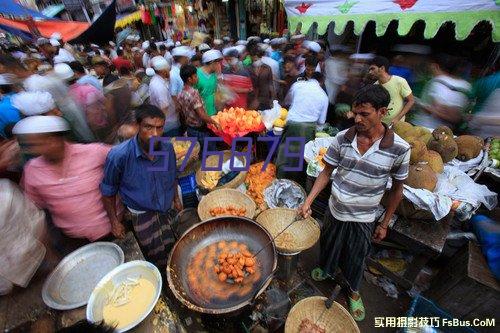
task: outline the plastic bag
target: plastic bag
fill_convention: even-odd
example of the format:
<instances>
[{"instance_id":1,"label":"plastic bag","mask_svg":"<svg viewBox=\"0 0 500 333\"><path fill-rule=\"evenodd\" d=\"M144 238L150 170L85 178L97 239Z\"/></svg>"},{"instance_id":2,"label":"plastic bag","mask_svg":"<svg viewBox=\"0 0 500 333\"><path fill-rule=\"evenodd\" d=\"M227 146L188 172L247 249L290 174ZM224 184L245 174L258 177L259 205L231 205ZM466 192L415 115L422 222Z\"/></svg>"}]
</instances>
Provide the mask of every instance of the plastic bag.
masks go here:
<instances>
[{"instance_id":1,"label":"plastic bag","mask_svg":"<svg viewBox=\"0 0 500 333\"><path fill-rule=\"evenodd\" d=\"M281 108L282 108L277 100L273 100L273 108L268 110L265 110L261 112L262 119L267 131L272 130L274 121L280 117Z\"/></svg>"},{"instance_id":2,"label":"plastic bag","mask_svg":"<svg viewBox=\"0 0 500 333\"><path fill-rule=\"evenodd\" d=\"M217 86L217 91L215 97L216 106L217 105L223 106L231 102L236 98L236 94L229 88L225 85L221 83L220 82Z\"/></svg>"}]
</instances>

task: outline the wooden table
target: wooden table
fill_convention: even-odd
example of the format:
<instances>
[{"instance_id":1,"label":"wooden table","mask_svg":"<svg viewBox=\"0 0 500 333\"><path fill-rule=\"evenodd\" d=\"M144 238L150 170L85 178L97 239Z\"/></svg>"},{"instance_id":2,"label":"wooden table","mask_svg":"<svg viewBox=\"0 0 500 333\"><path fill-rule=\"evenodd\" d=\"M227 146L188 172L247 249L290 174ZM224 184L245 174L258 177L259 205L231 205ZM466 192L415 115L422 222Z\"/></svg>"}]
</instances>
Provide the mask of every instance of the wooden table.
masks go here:
<instances>
[{"instance_id":1,"label":"wooden table","mask_svg":"<svg viewBox=\"0 0 500 333\"><path fill-rule=\"evenodd\" d=\"M450 214L439 221L428 221L399 218L393 225L388 228L387 241L392 241L403 247L407 251L411 252L414 256L403 276L398 275L389 270L378 262L368 257L367 258L367 264L375 268L406 290L411 289L418 274L431 258L435 258L439 256L443 250L447 236L450 230L450 223L454 215Z\"/></svg>"},{"instance_id":2,"label":"wooden table","mask_svg":"<svg viewBox=\"0 0 500 333\"><path fill-rule=\"evenodd\" d=\"M55 328L67 327L86 317L86 307L65 311L59 311L48 308L44 303L42 299L42 289L46 276L38 276L34 277L27 288L17 288L10 294L6 296L0 297L0 330L7 332L28 332L33 322L36 327L36 322L41 318L52 318ZM168 332L168 330L160 325L168 317L173 317L167 306L164 310L157 313L154 311L138 326L129 332L142 333L159 333ZM130 231L123 240L116 240L115 243L121 247L125 256L125 262L145 259L133 234ZM41 329L31 329L34 331L42 333L52 331ZM159 299L163 299L162 295Z\"/></svg>"}]
</instances>

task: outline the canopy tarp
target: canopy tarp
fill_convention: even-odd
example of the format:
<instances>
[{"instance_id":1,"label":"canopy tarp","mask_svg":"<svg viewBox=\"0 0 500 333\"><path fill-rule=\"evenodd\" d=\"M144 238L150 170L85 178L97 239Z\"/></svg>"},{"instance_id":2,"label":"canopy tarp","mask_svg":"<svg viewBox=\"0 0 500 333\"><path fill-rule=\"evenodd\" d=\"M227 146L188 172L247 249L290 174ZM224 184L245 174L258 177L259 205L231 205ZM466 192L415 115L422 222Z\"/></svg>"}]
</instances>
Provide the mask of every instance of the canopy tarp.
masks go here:
<instances>
[{"instance_id":1,"label":"canopy tarp","mask_svg":"<svg viewBox=\"0 0 500 333\"><path fill-rule=\"evenodd\" d=\"M70 42L79 43L92 43L103 44L108 42L114 40L114 28L116 20L116 0L113 0L106 8L101 14L92 24L89 28L76 38L75 38Z\"/></svg>"},{"instance_id":2,"label":"canopy tarp","mask_svg":"<svg viewBox=\"0 0 500 333\"><path fill-rule=\"evenodd\" d=\"M343 33L348 22L354 22L354 33L360 35L369 21L374 21L376 25L376 33L378 37L384 35L391 21L398 21L397 33L401 36L408 34L415 22L421 20L425 22L424 38L433 38L444 23L452 21L455 25L455 38L460 41L468 37L473 28L481 21L489 21L492 27L492 38L494 42L500 42L500 0L494 0L316 0L308 1L284 0L284 3L290 30L295 31L300 22L302 24L301 31L306 33L313 24L317 22L317 31L320 35L325 33L330 22L334 22L334 32L339 35Z\"/></svg>"},{"instance_id":3,"label":"canopy tarp","mask_svg":"<svg viewBox=\"0 0 500 333\"><path fill-rule=\"evenodd\" d=\"M19 4L13 0L0 0L0 15L5 17L9 17L26 18L30 16L36 19L48 19L50 18L39 12L25 7Z\"/></svg>"},{"instance_id":4,"label":"canopy tarp","mask_svg":"<svg viewBox=\"0 0 500 333\"><path fill-rule=\"evenodd\" d=\"M80 35L89 28L89 24L85 22L68 21L52 20L47 20L43 21L33 21L34 25L38 30L43 37L50 38L51 35L56 32L60 33L64 41L67 41L75 38ZM31 34L28 21L25 20L11 19L0 17L0 24L23 32Z\"/></svg>"},{"instance_id":5,"label":"canopy tarp","mask_svg":"<svg viewBox=\"0 0 500 333\"><path fill-rule=\"evenodd\" d=\"M115 29L118 28L122 28L133 22L141 20L141 13L140 11L136 11L134 12L121 17L117 18L115 25Z\"/></svg>"},{"instance_id":6,"label":"canopy tarp","mask_svg":"<svg viewBox=\"0 0 500 333\"><path fill-rule=\"evenodd\" d=\"M48 17L52 18L59 14L59 13L65 9L65 5L63 4L59 4L55 5L51 5L47 7L42 10L42 14Z\"/></svg>"}]
</instances>

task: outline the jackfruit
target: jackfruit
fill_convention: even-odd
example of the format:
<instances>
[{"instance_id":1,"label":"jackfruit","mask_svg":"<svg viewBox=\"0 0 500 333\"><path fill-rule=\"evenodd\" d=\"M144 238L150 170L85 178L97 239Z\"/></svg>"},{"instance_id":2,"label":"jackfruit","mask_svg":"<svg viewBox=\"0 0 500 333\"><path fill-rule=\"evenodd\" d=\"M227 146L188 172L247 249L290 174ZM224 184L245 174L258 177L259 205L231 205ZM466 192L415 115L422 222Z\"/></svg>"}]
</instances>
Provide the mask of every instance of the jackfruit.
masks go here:
<instances>
[{"instance_id":1,"label":"jackfruit","mask_svg":"<svg viewBox=\"0 0 500 333\"><path fill-rule=\"evenodd\" d=\"M279 118L275 120L273 124L274 126L279 127L284 127L285 125L285 121Z\"/></svg>"},{"instance_id":2,"label":"jackfruit","mask_svg":"<svg viewBox=\"0 0 500 333\"><path fill-rule=\"evenodd\" d=\"M407 179L405 183L409 186L416 189L426 189L432 192L435 188L437 183L437 177L435 173L430 166L424 163L420 163L415 165L410 165L409 170L409 174Z\"/></svg>"},{"instance_id":3,"label":"jackfruit","mask_svg":"<svg viewBox=\"0 0 500 333\"><path fill-rule=\"evenodd\" d=\"M424 134L420 136L419 137L420 141L421 140L427 145L433 137L432 133L430 132L425 134Z\"/></svg>"},{"instance_id":4,"label":"jackfruit","mask_svg":"<svg viewBox=\"0 0 500 333\"><path fill-rule=\"evenodd\" d=\"M411 152L410 163L413 164L417 163L427 151L427 148L424 142L417 138L410 138L412 139L408 139L408 143L409 143L411 148Z\"/></svg>"},{"instance_id":5,"label":"jackfruit","mask_svg":"<svg viewBox=\"0 0 500 333\"><path fill-rule=\"evenodd\" d=\"M483 147L483 142L482 138L475 136L467 135L463 135L456 138L455 141L458 147L458 152L457 159L463 161L467 161L471 159L476 158L480 153Z\"/></svg>"},{"instance_id":6,"label":"jackfruit","mask_svg":"<svg viewBox=\"0 0 500 333\"><path fill-rule=\"evenodd\" d=\"M440 126L435 129L434 130L432 133L435 139L439 139L441 136L445 135L449 137L453 138L453 133L451 129L449 127L445 126Z\"/></svg>"},{"instance_id":7,"label":"jackfruit","mask_svg":"<svg viewBox=\"0 0 500 333\"><path fill-rule=\"evenodd\" d=\"M402 137L408 132L413 129L413 125L404 121L400 121L395 123L393 129L395 133Z\"/></svg>"},{"instance_id":8,"label":"jackfruit","mask_svg":"<svg viewBox=\"0 0 500 333\"><path fill-rule=\"evenodd\" d=\"M421 137L427 134L432 134L432 132L428 129L424 127L420 126L415 126L413 129L418 137Z\"/></svg>"},{"instance_id":9,"label":"jackfruit","mask_svg":"<svg viewBox=\"0 0 500 333\"><path fill-rule=\"evenodd\" d=\"M280 113L280 120L281 118L284 122L286 120L288 112L287 109L283 108L281 108Z\"/></svg>"},{"instance_id":10,"label":"jackfruit","mask_svg":"<svg viewBox=\"0 0 500 333\"><path fill-rule=\"evenodd\" d=\"M440 155L436 152L432 150L428 150L421 158L421 162L426 162L434 172L438 173L442 173L444 169L444 167L442 159Z\"/></svg>"},{"instance_id":11,"label":"jackfruit","mask_svg":"<svg viewBox=\"0 0 500 333\"><path fill-rule=\"evenodd\" d=\"M430 141L427 146L428 149L438 152L442 159L443 163L446 163L454 159L458 154L458 148L456 143L451 136L450 138L447 134L437 133L438 139L435 138Z\"/></svg>"}]
</instances>

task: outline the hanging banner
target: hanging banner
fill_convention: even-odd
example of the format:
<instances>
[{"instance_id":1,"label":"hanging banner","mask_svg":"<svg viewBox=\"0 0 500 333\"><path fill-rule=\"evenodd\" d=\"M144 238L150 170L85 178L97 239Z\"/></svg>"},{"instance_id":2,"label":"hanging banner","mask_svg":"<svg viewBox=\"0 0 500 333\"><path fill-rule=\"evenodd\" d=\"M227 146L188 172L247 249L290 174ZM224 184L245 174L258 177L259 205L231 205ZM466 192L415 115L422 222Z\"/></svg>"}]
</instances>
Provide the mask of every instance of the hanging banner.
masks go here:
<instances>
[{"instance_id":1,"label":"hanging banner","mask_svg":"<svg viewBox=\"0 0 500 333\"><path fill-rule=\"evenodd\" d=\"M496 0L367 0L320 0L306 1L284 0L285 8L287 14L290 30L294 32L298 24L302 24L302 30L304 34L315 21L318 25L318 33L322 34L326 32L327 27L330 22L335 22L334 32L339 35L343 32L348 22L352 21L354 25L354 32L359 35L369 21L375 21L377 36L383 36L392 20L398 21L398 34L402 36L407 34L415 22L421 20L425 22L424 38L433 38L444 22L453 22L455 26L455 36L457 40L464 40L479 22L484 21L490 22L492 26L492 37L495 42L500 42L500 1Z\"/></svg>"}]
</instances>

